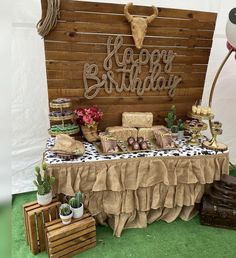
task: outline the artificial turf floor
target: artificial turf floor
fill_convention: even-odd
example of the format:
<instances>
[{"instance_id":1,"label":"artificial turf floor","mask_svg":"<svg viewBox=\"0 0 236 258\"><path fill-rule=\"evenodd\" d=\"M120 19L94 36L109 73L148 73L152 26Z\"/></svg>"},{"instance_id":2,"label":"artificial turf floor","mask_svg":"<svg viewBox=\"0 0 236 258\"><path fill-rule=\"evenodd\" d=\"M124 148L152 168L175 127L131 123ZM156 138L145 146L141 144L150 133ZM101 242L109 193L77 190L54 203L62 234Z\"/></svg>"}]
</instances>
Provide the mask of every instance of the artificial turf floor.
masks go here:
<instances>
[{"instance_id":1,"label":"artificial turf floor","mask_svg":"<svg viewBox=\"0 0 236 258\"><path fill-rule=\"evenodd\" d=\"M78 257L85 258L126 258L130 257L141 258L225 258L236 258L236 231L232 230L222 229L204 226L200 225L198 216L187 222L183 221L179 219L169 224L163 221L158 221L143 229L130 229L124 230L120 238L113 237L112 231L109 227L97 226L97 244L96 248L91 249L79 255ZM47 257L46 252L40 253L35 256L31 253L26 243L23 223L22 204L35 200L35 192L32 193L20 194L13 197L12 208L12 257L15 258ZM236 176L236 171L232 172Z\"/></svg>"}]
</instances>

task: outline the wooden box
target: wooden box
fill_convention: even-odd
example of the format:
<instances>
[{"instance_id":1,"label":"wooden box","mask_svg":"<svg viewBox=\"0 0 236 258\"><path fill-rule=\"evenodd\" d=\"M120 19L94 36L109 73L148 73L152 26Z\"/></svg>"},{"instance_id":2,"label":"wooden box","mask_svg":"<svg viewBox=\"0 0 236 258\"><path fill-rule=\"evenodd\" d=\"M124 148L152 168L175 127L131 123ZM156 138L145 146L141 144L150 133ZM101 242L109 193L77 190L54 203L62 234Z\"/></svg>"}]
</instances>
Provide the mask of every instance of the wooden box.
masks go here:
<instances>
[{"instance_id":1,"label":"wooden box","mask_svg":"<svg viewBox=\"0 0 236 258\"><path fill-rule=\"evenodd\" d=\"M36 201L23 205L24 219L25 228L27 244L28 244L33 254L36 254L40 252L45 250L44 224L47 222L57 219L59 216L59 212L58 210L61 203L55 197L50 204L46 206L40 206Z\"/></svg>"},{"instance_id":2,"label":"wooden box","mask_svg":"<svg viewBox=\"0 0 236 258\"><path fill-rule=\"evenodd\" d=\"M78 219L72 219L71 224L65 225L62 224L61 219L56 220L45 224L45 235L46 247L49 257L71 257L84 251L96 246L96 231L95 220L89 213L85 213L82 218Z\"/></svg>"},{"instance_id":3,"label":"wooden box","mask_svg":"<svg viewBox=\"0 0 236 258\"><path fill-rule=\"evenodd\" d=\"M209 196L204 196L201 204L200 213L200 221L202 225L206 225L214 227L226 228L231 229L236 229L236 210L234 209L223 207L218 205L214 205L210 199Z\"/></svg>"}]
</instances>

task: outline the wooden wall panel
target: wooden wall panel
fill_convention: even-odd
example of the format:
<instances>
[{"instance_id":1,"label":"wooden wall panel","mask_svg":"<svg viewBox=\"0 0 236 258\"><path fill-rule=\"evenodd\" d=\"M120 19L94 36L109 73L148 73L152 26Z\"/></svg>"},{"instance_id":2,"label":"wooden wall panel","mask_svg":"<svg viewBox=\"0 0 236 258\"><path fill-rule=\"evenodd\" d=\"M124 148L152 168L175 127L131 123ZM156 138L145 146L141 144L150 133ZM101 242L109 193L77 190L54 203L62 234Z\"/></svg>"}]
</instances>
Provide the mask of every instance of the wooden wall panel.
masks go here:
<instances>
[{"instance_id":1,"label":"wooden wall panel","mask_svg":"<svg viewBox=\"0 0 236 258\"><path fill-rule=\"evenodd\" d=\"M106 56L106 43L109 35L115 36L123 35L124 45L120 50L122 54L125 47L133 47L135 55L140 52L134 47L133 39L131 35L130 25L124 16L123 11L125 5L66 0L61 0L60 18L55 29L45 37L45 52L49 99L60 97L70 97L73 101L74 106L84 106L96 104L104 111L104 119L100 125L101 129L111 125L120 125L122 111L150 111L154 113L155 123L162 123L164 117L172 104L176 104L178 116L185 116L194 102L202 97L203 88L215 25L216 17L215 13L165 8L158 7L159 15L150 25L144 41L144 47L150 51L157 49L173 50L176 54L171 73L182 76L183 80L177 87L175 96L172 101L167 95L167 91L155 92L147 92L142 96L138 96L134 93L114 93L110 96L103 90L92 101L84 98L83 81L82 77L83 67L86 62L98 64L100 73L102 73L103 60ZM135 6L131 9L133 14L147 16L153 12L151 7ZM42 0L42 16L46 14L47 0Z\"/></svg>"}]
</instances>

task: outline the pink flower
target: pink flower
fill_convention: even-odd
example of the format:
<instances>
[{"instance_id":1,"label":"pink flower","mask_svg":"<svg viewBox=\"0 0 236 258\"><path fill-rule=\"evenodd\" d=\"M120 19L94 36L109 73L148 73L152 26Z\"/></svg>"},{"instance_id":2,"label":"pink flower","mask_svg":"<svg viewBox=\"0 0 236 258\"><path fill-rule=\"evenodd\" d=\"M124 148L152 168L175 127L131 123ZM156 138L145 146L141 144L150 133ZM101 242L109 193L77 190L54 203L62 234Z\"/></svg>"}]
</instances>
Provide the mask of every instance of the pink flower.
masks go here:
<instances>
[{"instance_id":1,"label":"pink flower","mask_svg":"<svg viewBox=\"0 0 236 258\"><path fill-rule=\"evenodd\" d=\"M103 113L102 112L98 112L93 116L95 117L93 117L96 122L100 121L103 115Z\"/></svg>"},{"instance_id":2,"label":"pink flower","mask_svg":"<svg viewBox=\"0 0 236 258\"><path fill-rule=\"evenodd\" d=\"M89 108L92 113L96 113L99 112L98 108L95 106L93 106Z\"/></svg>"},{"instance_id":3,"label":"pink flower","mask_svg":"<svg viewBox=\"0 0 236 258\"><path fill-rule=\"evenodd\" d=\"M93 124L93 120L90 116L86 115L83 116L83 121L85 124L92 125Z\"/></svg>"},{"instance_id":4,"label":"pink flower","mask_svg":"<svg viewBox=\"0 0 236 258\"><path fill-rule=\"evenodd\" d=\"M80 108L78 109L77 109L74 111L77 116L79 117L84 115L84 109Z\"/></svg>"},{"instance_id":5,"label":"pink flower","mask_svg":"<svg viewBox=\"0 0 236 258\"><path fill-rule=\"evenodd\" d=\"M96 106L92 106L88 108L79 108L74 111L75 115L76 113L78 123L81 125L86 125L84 124L91 125L95 122L99 122L102 118L103 114Z\"/></svg>"}]
</instances>

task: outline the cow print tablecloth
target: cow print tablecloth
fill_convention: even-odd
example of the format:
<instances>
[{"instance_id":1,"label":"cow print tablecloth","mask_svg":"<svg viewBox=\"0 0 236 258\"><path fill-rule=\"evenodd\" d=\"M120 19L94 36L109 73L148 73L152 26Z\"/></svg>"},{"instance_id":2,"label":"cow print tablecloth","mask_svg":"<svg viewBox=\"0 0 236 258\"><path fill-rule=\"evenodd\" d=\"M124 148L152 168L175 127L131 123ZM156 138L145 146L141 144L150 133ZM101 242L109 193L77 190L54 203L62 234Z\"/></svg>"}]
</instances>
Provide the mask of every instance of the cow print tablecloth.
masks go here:
<instances>
[{"instance_id":1,"label":"cow print tablecloth","mask_svg":"<svg viewBox=\"0 0 236 258\"><path fill-rule=\"evenodd\" d=\"M173 156L185 156L208 155L214 155L221 152L214 151L199 147L200 146L191 146L187 144L185 140L176 141L180 148L176 150L164 150L152 151L136 153L115 154L105 155L100 155L93 144L84 141L85 151L83 156L78 157L68 160L61 158L53 152L48 150L54 145L54 140L56 139L52 137L47 140L47 146L46 144L47 149L45 153L44 160L47 164L75 163L89 162L96 161L112 160L132 158L145 157L150 157Z\"/></svg>"}]
</instances>

